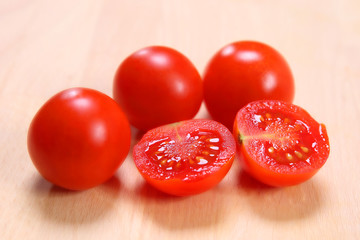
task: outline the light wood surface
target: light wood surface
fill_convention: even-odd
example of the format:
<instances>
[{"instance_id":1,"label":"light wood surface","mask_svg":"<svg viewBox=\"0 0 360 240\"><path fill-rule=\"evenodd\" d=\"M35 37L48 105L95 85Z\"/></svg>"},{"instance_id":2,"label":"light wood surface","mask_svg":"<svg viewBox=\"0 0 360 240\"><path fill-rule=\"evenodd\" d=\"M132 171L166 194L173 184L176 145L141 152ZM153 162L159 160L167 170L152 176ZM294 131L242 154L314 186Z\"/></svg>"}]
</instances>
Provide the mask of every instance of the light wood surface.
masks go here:
<instances>
[{"instance_id":1,"label":"light wood surface","mask_svg":"<svg viewBox=\"0 0 360 240\"><path fill-rule=\"evenodd\" d=\"M360 239L360 123L360 2L344 0L294 1L231 0L217 1L210 0L164 1L69 0L61 1L33 0L0 0L0 239L231 239ZM69 192L55 187L41 178L28 156L26 144L27 129L34 114L49 97L66 88L77 86L94 88L111 96L113 75L120 62L133 51L149 45L165 45L175 48L189 57L202 73L209 59L219 48L230 42L247 39L256 40L270 44L281 52L289 62L296 80L296 94L294 102L308 110L317 120L326 124L331 144L331 153L327 163L312 180L300 185L286 188L266 188L242 173L237 160L223 181L215 188L203 194L184 198L166 196L147 186L135 168L130 154L110 182L83 192ZM206 117L206 110L203 106L197 117Z\"/></svg>"}]
</instances>

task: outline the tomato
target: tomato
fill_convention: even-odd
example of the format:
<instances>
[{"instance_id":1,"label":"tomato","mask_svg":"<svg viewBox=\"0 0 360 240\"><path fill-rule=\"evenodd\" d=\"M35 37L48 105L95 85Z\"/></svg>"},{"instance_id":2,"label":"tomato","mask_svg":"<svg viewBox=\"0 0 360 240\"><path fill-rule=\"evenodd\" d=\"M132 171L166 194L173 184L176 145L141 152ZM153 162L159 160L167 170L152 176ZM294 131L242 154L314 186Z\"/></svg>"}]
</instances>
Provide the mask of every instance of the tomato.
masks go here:
<instances>
[{"instance_id":1,"label":"tomato","mask_svg":"<svg viewBox=\"0 0 360 240\"><path fill-rule=\"evenodd\" d=\"M219 123L212 120L189 120L159 127L151 130L145 134L138 144L134 146L133 157L136 165L139 171L148 183L159 190L172 195L183 196L195 194L203 192L213 187L220 182L229 170L232 164L236 150L236 146L235 141L230 131L224 126Z\"/></svg>"},{"instance_id":2,"label":"tomato","mask_svg":"<svg viewBox=\"0 0 360 240\"><path fill-rule=\"evenodd\" d=\"M266 184L273 186L286 186L298 184L307 180L313 176L325 163L329 155L330 149L328 135L324 124L320 124L313 119L305 110L295 105L280 101L270 100L252 102L243 108L237 113L234 125L234 135L237 142L238 150L244 170L258 180Z\"/></svg>"},{"instance_id":3,"label":"tomato","mask_svg":"<svg viewBox=\"0 0 360 240\"><path fill-rule=\"evenodd\" d=\"M83 88L72 88L63 91L50 98L40 109L36 114L31 123L28 133L28 150L33 163L41 175L46 179L54 184L67 189L74 190L81 190L90 188L102 183L112 177L127 155L130 147L130 127L125 115L115 101L106 95L94 90Z\"/></svg>"},{"instance_id":4,"label":"tomato","mask_svg":"<svg viewBox=\"0 0 360 240\"><path fill-rule=\"evenodd\" d=\"M208 64L204 74L204 98L206 106L213 119L219 121L231 129L237 112L244 106L252 101L270 99L292 102L294 95L294 80L290 69L284 58L274 49L269 46L259 42L249 41L240 41L227 45L215 54Z\"/></svg>"},{"instance_id":5,"label":"tomato","mask_svg":"<svg viewBox=\"0 0 360 240\"><path fill-rule=\"evenodd\" d=\"M128 117L131 124L137 128L145 131L158 126L170 123L193 118L199 110L203 98L202 87L202 81L198 72L192 63L182 54L170 48L161 46L153 46L139 50L128 57L122 62L117 71L114 80L113 92L114 98L122 107Z\"/></svg>"}]
</instances>

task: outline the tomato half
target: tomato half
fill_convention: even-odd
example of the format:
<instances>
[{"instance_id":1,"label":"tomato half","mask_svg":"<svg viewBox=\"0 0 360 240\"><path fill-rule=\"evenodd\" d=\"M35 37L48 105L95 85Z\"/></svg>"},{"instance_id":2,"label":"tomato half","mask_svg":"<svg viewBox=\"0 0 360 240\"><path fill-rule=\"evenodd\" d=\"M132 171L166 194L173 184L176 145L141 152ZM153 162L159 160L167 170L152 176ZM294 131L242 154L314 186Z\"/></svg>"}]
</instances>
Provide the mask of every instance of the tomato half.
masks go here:
<instances>
[{"instance_id":1,"label":"tomato half","mask_svg":"<svg viewBox=\"0 0 360 240\"><path fill-rule=\"evenodd\" d=\"M184 55L173 49L161 46L153 46L139 50L128 57L122 62L117 71L114 80L113 92L114 98L122 107L129 119L130 124L141 130L145 131L155 127L170 123L193 118L199 110L203 98L202 81L200 75L194 66Z\"/></svg>"},{"instance_id":2,"label":"tomato half","mask_svg":"<svg viewBox=\"0 0 360 240\"><path fill-rule=\"evenodd\" d=\"M325 125L317 122L303 109L295 105L280 101L269 100L265 101L258 101L250 103L238 112L234 125L234 135L237 141L238 150L244 169L255 178L266 184L274 186L285 186L294 185L305 181L312 177L325 163L329 155L330 149L328 136L326 130Z\"/></svg>"},{"instance_id":3,"label":"tomato half","mask_svg":"<svg viewBox=\"0 0 360 240\"><path fill-rule=\"evenodd\" d=\"M35 166L43 177L54 184L67 189L74 190L81 190L93 187L106 181L113 175L128 154L130 143L130 127L125 115L115 101L106 95L94 90L83 88L72 88L64 91L57 94L47 101L40 109L32 120L28 133L28 150L31 158Z\"/></svg>"},{"instance_id":4,"label":"tomato half","mask_svg":"<svg viewBox=\"0 0 360 240\"><path fill-rule=\"evenodd\" d=\"M263 43L252 41L238 41L230 44L224 47L214 55L208 64L204 74L204 98L206 106L213 119L222 123L231 129L237 112L247 104L253 101L269 99L286 101L287 102L292 102L294 95L294 80L290 69L284 58L273 48Z\"/></svg>"},{"instance_id":5,"label":"tomato half","mask_svg":"<svg viewBox=\"0 0 360 240\"><path fill-rule=\"evenodd\" d=\"M172 195L183 196L195 194L203 192L213 187L220 182L229 170L232 164L236 150L236 146L235 141L230 131L224 126L219 123L212 120L189 120L156 128L146 133L138 144L134 146L133 157L136 165L139 171L149 184L162 191Z\"/></svg>"}]
</instances>

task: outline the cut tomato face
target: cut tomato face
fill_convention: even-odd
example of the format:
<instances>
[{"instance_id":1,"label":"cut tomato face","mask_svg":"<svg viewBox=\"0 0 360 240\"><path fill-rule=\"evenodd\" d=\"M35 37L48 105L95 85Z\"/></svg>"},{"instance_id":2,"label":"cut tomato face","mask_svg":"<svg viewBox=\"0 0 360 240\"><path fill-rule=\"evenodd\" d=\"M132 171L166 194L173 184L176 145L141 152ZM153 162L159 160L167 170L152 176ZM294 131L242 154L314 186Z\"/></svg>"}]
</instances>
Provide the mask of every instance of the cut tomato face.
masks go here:
<instances>
[{"instance_id":1,"label":"cut tomato face","mask_svg":"<svg viewBox=\"0 0 360 240\"><path fill-rule=\"evenodd\" d=\"M182 196L196 194L207 190L213 187L220 182L229 170L232 164L236 150L236 146L235 141L230 131L224 125L212 120L188 120L155 128L146 133L133 150L133 157L138 170L148 183L159 190L173 195Z\"/></svg>"},{"instance_id":2,"label":"cut tomato face","mask_svg":"<svg viewBox=\"0 0 360 240\"><path fill-rule=\"evenodd\" d=\"M325 163L329 155L330 149L328 136L324 124L320 124L313 119L304 109L292 104L274 100L266 100L253 102L241 109L237 114L234 125L234 136L237 142L238 150L244 170L258 180L266 184L273 186L286 186L298 184L307 180L313 176Z\"/></svg>"}]
</instances>

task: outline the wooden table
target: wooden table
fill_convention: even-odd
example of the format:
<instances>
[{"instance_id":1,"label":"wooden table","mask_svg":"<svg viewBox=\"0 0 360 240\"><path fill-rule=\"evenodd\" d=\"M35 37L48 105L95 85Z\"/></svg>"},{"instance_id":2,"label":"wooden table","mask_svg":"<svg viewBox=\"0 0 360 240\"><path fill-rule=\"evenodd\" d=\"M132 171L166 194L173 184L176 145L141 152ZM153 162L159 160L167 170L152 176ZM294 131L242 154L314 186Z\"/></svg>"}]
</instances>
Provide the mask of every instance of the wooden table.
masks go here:
<instances>
[{"instance_id":1,"label":"wooden table","mask_svg":"<svg viewBox=\"0 0 360 240\"><path fill-rule=\"evenodd\" d=\"M73 1L21 0L1 0L0 5L0 182L0 239L257 239L360 239L360 29L360 2L356 0L257 1L245 0L148 1L84 0ZM28 126L35 113L46 100L57 92L70 87L81 86L97 89L111 96L113 75L120 62L133 51L149 45L165 45L175 48L189 57L201 73L212 55L225 44L244 39L258 40L267 43L280 51L289 62L296 80L296 96L294 102L308 110L317 120L326 123L331 144L331 153L327 163L312 180L300 185L286 188L268 188L262 186L242 172L237 161L223 181L215 188L203 194L184 198L167 196L147 186L137 171L130 154L110 182L86 191L72 192L62 190L45 181L35 169L27 153L26 140ZM206 116L206 110L203 106L197 117Z\"/></svg>"}]
</instances>

